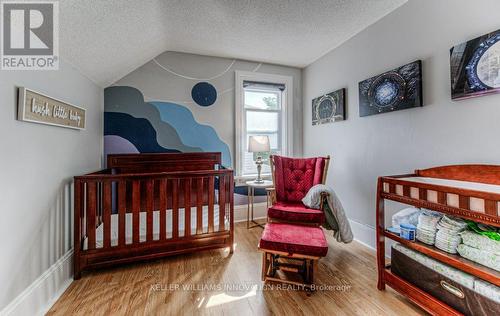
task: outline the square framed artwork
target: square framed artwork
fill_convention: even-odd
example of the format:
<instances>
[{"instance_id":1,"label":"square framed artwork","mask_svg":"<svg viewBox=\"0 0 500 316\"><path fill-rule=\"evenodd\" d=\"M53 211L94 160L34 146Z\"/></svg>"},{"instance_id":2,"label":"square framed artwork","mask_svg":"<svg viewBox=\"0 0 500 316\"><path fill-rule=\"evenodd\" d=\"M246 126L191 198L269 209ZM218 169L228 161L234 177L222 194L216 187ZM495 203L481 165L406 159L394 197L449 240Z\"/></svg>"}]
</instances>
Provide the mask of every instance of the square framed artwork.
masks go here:
<instances>
[{"instance_id":1,"label":"square framed artwork","mask_svg":"<svg viewBox=\"0 0 500 316\"><path fill-rule=\"evenodd\" d=\"M500 93L500 30L496 31L455 46L450 49L451 94L453 100L465 99L495 93Z\"/></svg>"},{"instance_id":2,"label":"square framed artwork","mask_svg":"<svg viewBox=\"0 0 500 316\"><path fill-rule=\"evenodd\" d=\"M422 89L422 62L418 60L400 67L365 80L359 83L359 113L361 117L417 107L423 106Z\"/></svg>"},{"instance_id":3,"label":"square framed artwork","mask_svg":"<svg viewBox=\"0 0 500 316\"><path fill-rule=\"evenodd\" d=\"M343 88L316 98L312 100L312 125L316 125L341 121L346 119L345 93L347 89Z\"/></svg>"}]
</instances>

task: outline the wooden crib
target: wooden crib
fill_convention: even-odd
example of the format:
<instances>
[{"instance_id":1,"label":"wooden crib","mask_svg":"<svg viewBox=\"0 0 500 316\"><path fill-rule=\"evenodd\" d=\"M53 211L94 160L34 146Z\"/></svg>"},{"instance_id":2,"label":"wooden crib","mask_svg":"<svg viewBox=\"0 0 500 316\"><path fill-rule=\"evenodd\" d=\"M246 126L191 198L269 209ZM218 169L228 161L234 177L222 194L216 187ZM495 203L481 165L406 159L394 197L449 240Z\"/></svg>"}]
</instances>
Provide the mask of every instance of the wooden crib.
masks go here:
<instances>
[{"instance_id":1,"label":"wooden crib","mask_svg":"<svg viewBox=\"0 0 500 316\"><path fill-rule=\"evenodd\" d=\"M221 167L221 153L162 153L160 154L133 154L109 155L107 159L107 169L97 172L74 178L74 280L79 279L83 270L91 269L185 253L217 248L229 247L231 254L233 250L234 222L233 190L234 184L233 171Z\"/></svg>"}]
</instances>

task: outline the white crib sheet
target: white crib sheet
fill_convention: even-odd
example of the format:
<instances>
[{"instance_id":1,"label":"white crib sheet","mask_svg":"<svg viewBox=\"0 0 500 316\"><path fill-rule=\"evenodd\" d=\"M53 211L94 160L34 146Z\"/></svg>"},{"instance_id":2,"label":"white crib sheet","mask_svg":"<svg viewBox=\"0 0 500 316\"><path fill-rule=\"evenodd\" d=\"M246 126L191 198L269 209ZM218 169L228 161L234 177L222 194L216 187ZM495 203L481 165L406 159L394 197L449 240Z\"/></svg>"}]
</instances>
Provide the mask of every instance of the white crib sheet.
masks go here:
<instances>
[{"instance_id":1,"label":"white crib sheet","mask_svg":"<svg viewBox=\"0 0 500 316\"><path fill-rule=\"evenodd\" d=\"M111 214L111 245L114 246L118 245L118 214ZM132 213L126 213L125 222L125 231L126 244L132 244ZM147 212L140 212L140 242L146 242L147 224ZM159 240L159 233L160 229L159 225L160 221L160 215L159 211L153 211L153 240ZM178 225L179 237L183 237L185 234L185 212L184 208L179 208ZM166 216L166 220L167 238L171 238L173 229L172 222L172 211L167 209ZM191 207L191 235L196 234L197 222L197 207ZM96 228L96 248L103 248L103 223ZM208 232L208 206L204 206L202 212L202 228L203 233ZM214 205L214 231L219 231L219 205ZM229 230L229 222L227 214L225 220L225 229ZM83 248L85 251L88 247L88 238L85 238ZM226 209L226 213L230 210Z\"/></svg>"}]
</instances>

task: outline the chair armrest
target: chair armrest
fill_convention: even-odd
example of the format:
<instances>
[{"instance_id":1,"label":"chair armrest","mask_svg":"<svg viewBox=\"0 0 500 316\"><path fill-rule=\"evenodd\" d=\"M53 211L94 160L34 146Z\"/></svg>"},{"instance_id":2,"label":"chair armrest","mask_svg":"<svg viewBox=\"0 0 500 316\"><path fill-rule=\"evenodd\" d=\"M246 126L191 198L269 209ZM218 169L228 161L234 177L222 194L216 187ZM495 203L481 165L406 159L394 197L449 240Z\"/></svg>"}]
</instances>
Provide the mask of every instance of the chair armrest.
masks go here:
<instances>
[{"instance_id":1,"label":"chair armrest","mask_svg":"<svg viewBox=\"0 0 500 316\"><path fill-rule=\"evenodd\" d=\"M272 188L266 188L267 196L269 200L270 204L270 206L274 205L276 202L276 191L274 187L270 187Z\"/></svg>"}]
</instances>

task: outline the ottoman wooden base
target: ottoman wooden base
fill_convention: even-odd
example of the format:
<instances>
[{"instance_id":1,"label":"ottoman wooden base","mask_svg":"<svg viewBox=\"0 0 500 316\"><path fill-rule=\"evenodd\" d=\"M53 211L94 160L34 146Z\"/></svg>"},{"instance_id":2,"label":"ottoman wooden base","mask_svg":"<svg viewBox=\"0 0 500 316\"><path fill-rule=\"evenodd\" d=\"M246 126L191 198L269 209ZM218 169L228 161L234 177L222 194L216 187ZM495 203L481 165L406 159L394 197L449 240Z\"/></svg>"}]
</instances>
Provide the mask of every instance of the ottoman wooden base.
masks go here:
<instances>
[{"instance_id":1,"label":"ottoman wooden base","mask_svg":"<svg viewBox=\"0 0 500 316\"><path fill-rule=\"evenodd\" d=\"M314 257L295 254L289 254L281 252L265 250L263 250L262 275L262 281L266 282L268 281L284 283L298 286L311 291L311 285L314 284L314 271L320 257ZM298 273L301 277L303 281L302 282L280 278L277 274L278 270L289 272Z\"/></svg>"}]
</instances>

